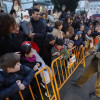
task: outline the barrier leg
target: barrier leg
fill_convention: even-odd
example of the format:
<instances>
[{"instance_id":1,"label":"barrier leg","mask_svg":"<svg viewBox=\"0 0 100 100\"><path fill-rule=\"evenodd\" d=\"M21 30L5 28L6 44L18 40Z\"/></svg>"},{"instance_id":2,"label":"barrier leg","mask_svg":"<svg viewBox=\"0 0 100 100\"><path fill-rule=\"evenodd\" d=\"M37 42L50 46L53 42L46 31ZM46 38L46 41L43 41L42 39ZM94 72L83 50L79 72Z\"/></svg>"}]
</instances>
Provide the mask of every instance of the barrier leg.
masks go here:
<instances>
[{"instance_id":1,"label":"barrier leg","mask_svg":"<svg viewBox=\"0 0 100 100\"><path fill-rule=\"evenodd\" d=\"M25 100L24 99L22 95L21 91L19 91L19 94L21 98L21 100Z\"/></svg>"},{"instance_id":2,"label":"barrier leg","mask_svg":"<svg viewBox=\"0 0 100 100\"><path fill-rule=\"evenodd\" d=\"M84 48L82 48L83 58L83 67L85 67L85 59Z\"/></svg>"}]
</instances>

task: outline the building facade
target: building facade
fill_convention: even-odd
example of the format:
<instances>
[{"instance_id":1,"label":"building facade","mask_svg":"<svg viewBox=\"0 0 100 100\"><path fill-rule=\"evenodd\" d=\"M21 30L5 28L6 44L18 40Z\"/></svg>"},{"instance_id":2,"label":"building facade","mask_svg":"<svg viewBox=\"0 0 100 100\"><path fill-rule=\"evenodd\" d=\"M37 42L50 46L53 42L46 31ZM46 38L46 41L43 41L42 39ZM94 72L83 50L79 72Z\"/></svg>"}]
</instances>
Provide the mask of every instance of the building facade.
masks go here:
<instances>
[{"instance_id":1,"label":"building facade","mask_svg":"<svg viewBox=\"0 0 100 100\"><path fill-rule=\"evenodd\" d=\"M92 14L100 14L100 0L80 0L78 3L78 8L77 6L76 12L85 10L86 11L91 13Z\"/></svg>"},{"instance_id":2,"label":"building facade","mask_svg":"<svg viewBox=\"0 0 100 100\"><path fill-rule=\"evenodd\" d=\"M89 11L89 1L87 0L80 0L78 3L78 7L76 8L76 12L81 11L85 11L83 10L88 11Z\"/></svg>"},{"instance_id":3,"label":"building facade","mask_svg":"<svg viewBox=\"0 0 100 100\"><path fill-rule=\"evenodd\" d=\"M100 0L89 0L90 4L89 5L89 12L93 14L100 14Z\"/></svg>"},{"instance_id":4,"label":"building facade","mask_svg":"<svg viewBox=\"0 0 100 100\"><path fill-rule=\"evenodd\" d=\"M41 10L44 8L49 9L53 9L54 7L51 1L52 0L35 0L33 1L39 3L40 7L40 11Z\"/></svg>"}]
</instances>

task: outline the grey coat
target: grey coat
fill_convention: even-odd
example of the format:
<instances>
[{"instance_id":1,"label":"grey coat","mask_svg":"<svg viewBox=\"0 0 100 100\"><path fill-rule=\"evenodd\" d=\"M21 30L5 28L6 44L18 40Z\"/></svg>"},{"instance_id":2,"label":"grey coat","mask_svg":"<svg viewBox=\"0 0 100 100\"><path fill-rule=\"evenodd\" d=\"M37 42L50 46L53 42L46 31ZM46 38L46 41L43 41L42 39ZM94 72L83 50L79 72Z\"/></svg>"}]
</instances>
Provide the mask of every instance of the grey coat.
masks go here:
<instances>
[{"instance_id":1,"label":"grey coat","mask_svg":"<svg viewBox=\"0 0 100 100\"><path fill-rule=\"evenodd\" d=\"M33 28L31 22L23 21L21 23L22 30L23 28L23 33L27 35L28 34L33 32Z\"/></svg>"}]
</instances>

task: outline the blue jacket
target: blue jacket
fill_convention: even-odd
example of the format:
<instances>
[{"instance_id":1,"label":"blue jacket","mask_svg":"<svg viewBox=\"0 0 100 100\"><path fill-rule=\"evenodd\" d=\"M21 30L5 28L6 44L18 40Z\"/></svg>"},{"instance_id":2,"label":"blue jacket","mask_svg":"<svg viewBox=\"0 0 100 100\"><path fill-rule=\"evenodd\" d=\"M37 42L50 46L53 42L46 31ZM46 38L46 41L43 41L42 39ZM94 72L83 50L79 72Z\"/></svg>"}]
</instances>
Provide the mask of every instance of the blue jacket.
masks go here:
<instances>
[{"instance_id":1,"label":"blue jacket","mask_svg":"<svg viewBox=\"0 0 100 100\"><path fill-rule=\"evenodd\" d=\"M84 45L82 46L86 45L84 44L82 39L81 38L77 40L74 40L74 45L77 46Z\"/></svg>"},{"instance_id":2,"label":"blue jacket","mask_svg":"<svg viewBox=\"0 0 100 100\"><path fill-rule=\"evenodd\" d=\"M0 71L0 100L5 98L13 96L15 93L19 91L19 88L16 82L17 80L21 80L21 83L24 84L25 88L26 87L29 85L33 78L35 73L34 72L33 70L28 67L27 67L23 65L20 66L20 71L19 71L15 73L8 73L4 71Z\"/></svg>"},{"instance_id":3,"label":"blue jacket","mask_svg":"<svg viewBox=\"0 0 100 100\"><path fill-rule=\"evenodd\" d=\"M96 36L100 35L100 32L95 32L90 35L95 38Z\"/></svg>"}]
</instances>

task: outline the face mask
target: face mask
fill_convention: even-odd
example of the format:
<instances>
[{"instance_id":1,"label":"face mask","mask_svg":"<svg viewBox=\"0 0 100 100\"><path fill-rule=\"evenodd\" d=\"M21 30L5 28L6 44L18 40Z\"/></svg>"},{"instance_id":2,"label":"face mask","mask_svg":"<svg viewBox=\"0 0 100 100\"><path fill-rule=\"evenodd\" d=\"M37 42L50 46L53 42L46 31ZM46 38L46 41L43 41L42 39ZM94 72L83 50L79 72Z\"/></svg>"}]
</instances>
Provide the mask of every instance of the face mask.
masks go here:
<instances>
[{"instance_id":1,"label":"face mask","mask_svg":"<svg viewBox=\"0 0 100 100\"><path fill-rule=\"evenodd\" d=\"M17 12L19 8L19 6L14 6L14 8Z\"/></svg>"},{"instance_id":2,"label":"face mask","mask_svg":"<svg viewBox=\"0 0 100 100\"><path fill-rule=\"evenodd\" d=\"M23 18L24 21L30 22L30 18L26 19L27 18Z\"/></svg>"}]
</instances>

